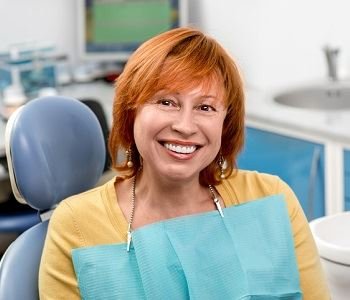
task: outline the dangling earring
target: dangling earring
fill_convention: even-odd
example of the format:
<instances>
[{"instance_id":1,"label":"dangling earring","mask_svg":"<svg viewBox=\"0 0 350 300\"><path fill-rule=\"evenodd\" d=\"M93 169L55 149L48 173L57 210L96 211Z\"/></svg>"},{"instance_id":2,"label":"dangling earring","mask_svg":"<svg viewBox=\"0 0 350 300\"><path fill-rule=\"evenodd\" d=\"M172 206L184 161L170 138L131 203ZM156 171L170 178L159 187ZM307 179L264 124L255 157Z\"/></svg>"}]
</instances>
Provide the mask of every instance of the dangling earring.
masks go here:
<instances>
[{"instance_id":1,"label":"dangling earring","mask_svg":"<svg viewBox=\"0 0 350 300\"><path fill-rule=\"evenodd\" d=\"M221 154L218 162L218 163L220 171L220 177L221 179L225 179L225 177L226 177L224 173L225 169L225 161L223 156Z\"/></svg>"},{"instance_id":2,"label":"dangling earring","mask_svg":"<svg viewBox=\"0 0 350 300\"><path fill-rule=\"evenodd\" d=\"M134 167L133 166L132 155L132 151L130 146L128 150L126 150L125 154L126 152L127 166L130 168Z\"/></svg>"}]
</instances>

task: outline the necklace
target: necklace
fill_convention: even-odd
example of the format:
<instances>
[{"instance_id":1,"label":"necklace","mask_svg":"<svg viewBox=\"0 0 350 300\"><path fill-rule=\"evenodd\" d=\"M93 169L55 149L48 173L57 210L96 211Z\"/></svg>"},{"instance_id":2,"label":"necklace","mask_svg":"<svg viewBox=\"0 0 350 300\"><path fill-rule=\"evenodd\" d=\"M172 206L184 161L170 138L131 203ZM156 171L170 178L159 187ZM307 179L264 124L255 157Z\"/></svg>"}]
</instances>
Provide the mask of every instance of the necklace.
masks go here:
<instances>
[{"instance_id":1,"label":"necklace","mask_svg":"<svg viewBox=\"0 0 350 300\"><path fill-rule=\"evenodd\" d=\"M132 239L132 225L134 217L135 208L136 192L135 194L136 184L136 174L133 179L132 184L131 210L128 223L127 234L127 252L131 251L130 250L131 243ZM208 185L209 190L212 196L213 201L221 217L224 217L223 211L221 206L220 201L216 195L212 186L213 185Z\"/></svg>"}]
</instances>

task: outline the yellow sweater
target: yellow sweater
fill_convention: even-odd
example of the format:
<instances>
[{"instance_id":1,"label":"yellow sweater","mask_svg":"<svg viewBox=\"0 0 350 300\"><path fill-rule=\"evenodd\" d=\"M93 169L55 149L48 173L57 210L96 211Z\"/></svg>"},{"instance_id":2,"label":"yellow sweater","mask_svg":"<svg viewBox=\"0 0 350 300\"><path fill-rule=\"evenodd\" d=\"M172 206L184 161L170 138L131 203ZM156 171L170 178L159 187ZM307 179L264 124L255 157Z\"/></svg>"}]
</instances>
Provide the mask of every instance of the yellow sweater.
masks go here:
<instances>
[{"instance_id":1,"label":"yellow sweater","mask_svg":"<svg viewBox=\"0 0 350 300\"><path fill-rule=\"evenodd\" d=\"M41 262L39 277L39 285L40 299L80 299L79 292L71 258L71 249L102 244L111 244L126 241L127 222L118 204L114 186L115 178L102 186L64 200L55 210L50 222ZM284 194L286 199L293 232L294 242L300 277L302 292L305 300L314 300L330 299L329 294L315 245L306 219L298 201L290 188L276 176L246 171L239 171L236 175L231 177L216 187L224 201L226 206L234 205L271 195Z\"/></svg>"}]
</instances>

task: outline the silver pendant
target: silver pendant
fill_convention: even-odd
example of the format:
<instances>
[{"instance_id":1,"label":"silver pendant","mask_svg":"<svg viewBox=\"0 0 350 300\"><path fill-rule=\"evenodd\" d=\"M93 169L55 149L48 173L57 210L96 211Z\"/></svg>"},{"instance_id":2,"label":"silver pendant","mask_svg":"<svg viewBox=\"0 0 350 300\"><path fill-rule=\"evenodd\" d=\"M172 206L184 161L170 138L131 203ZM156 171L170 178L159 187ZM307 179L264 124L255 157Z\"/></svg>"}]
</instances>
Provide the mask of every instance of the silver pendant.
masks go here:
<instances>
[{"instance_id":1,"label":"silver pendant","mask_svg":"<svg viewBox=\"0 0 350 300\"><path fill-rule=\"evenodd\" d=\"M127 252L131 251L130 250L131 243L132 239L132 235L131 231L128 230L127 233Z\"/></svg>"},{"instance_id":2,"label":"silver pendant","mask_svg":"<svg viewBox=\"0 0 350 300\"><path fill-rule=\"evenodd\" d=\"M217 209L219 212L222 218L223 217L224 217L223 211L221 207L219 199L215 197L214 200L215 206L216 204Z\"/></svg>"}]
</instances>

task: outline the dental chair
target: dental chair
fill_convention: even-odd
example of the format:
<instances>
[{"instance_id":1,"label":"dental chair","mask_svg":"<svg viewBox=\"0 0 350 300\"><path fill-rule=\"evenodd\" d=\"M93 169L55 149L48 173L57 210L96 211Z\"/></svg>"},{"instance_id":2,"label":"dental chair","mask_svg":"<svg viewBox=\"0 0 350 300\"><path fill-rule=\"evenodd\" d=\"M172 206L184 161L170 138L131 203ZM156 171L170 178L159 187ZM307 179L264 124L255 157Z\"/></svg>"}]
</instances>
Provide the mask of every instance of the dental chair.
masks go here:
<instances>
[{"instance_id":1,"label":"dental chair","mask_svg":"<svg viewBox=\"0 0 350 300\"><path fill-rule=\"evenodd\" d=\"M79 101L71 98L55 96L33 100L16 111L7 123L5 140L6 144L6 152L12 189L17 200L27 204L38 211L41 222L24 232L9 246L0 262L0 299L13 300L25 299L26 300L39 299L38 290L38 273L42 250L49 222L50 215L59 202L65 198L84 191L95 186L103 171L105 163L105 143L100 124L94 113L85 105Z\"/></svg>"}]
</instances>

